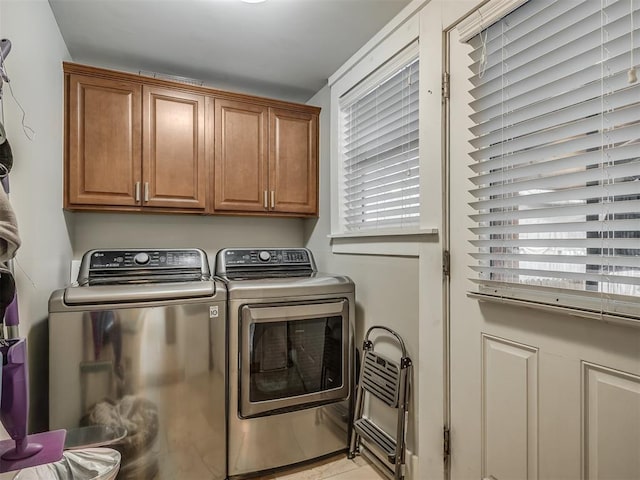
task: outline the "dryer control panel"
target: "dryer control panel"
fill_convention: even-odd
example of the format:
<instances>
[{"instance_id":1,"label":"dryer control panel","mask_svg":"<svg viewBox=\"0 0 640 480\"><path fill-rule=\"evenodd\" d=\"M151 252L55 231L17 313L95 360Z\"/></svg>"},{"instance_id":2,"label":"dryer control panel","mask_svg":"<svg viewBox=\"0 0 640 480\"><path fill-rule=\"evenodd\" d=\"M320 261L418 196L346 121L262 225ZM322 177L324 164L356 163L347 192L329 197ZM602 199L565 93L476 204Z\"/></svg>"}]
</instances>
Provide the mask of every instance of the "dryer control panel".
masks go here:
<instances>
[{"instance_id":1,"label":"dryer control panel","mask_svg":"<svg viewBox=\"0 0 640 480\"><path fill-rule=\"evenodd\" d=\"M310 264L310 258L307 250L303 249L243 249L230 249L225 251L224 257L224 261L227 266L236 265L263 265L268 264L272 265L303 264Z\"/></svg>"},{"instance_id":2,"label":"dryer control panel","mask_svg":"<svg viewBox=\"0 0 640 480\"><path fill-rule=\"evenodd\" d=\"M236 276L240 277L249 276L259 276L263 278L288 276L292 275L311 274L317 271L313 257L310 251L305 248L227 248L218 252L216 258L215 276Z\"/></svg>"}]
</instances>

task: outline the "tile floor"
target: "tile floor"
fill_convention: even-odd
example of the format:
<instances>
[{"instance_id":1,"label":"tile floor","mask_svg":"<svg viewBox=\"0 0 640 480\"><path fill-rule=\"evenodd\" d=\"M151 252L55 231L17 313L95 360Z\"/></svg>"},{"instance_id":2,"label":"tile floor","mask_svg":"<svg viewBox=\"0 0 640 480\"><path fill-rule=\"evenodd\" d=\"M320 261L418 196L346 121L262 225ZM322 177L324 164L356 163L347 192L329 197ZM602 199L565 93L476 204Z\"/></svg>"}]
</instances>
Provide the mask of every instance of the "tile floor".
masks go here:
<instances>
[{"instance_id":1,"label":"tile floor","mask_svg":"<svg viewBox=\"0 0 640 480\"><path fill-rule=\"evenodd\" d=\"M286 469L270 475L259 477L254 480L383 480L387 478L375 467L365 459L359 456L350 461L345 454L339 454L304 466L291 469Z\"/></svg>"}]
</instances>

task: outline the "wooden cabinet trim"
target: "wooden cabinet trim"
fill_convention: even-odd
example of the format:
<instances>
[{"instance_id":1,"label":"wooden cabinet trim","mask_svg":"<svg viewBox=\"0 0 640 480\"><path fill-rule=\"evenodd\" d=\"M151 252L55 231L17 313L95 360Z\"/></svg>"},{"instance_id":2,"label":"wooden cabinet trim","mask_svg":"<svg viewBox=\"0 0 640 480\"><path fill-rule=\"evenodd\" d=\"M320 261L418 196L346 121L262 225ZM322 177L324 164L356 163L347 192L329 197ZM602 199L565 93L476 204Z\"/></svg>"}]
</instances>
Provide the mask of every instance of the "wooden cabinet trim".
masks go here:
<instances>
[{"instance_id":1,"label":"wooden cabinet trim","mask_svg":"<svg viewBox=\"0 0 640 480\"><path fill-rule=\"evenodd\" d=\"M319 115L321 109L319 107L246 94L221 90L210 87L190 85L174 81L160 79L137 74L72 63L70 62L63 62L63 69L65 73L84 75L114 79L120 79L124 81L137 83L152 86L164 87L173 89L177 89L202 95L207 95L222 99L241 101L253 104L296 111L307 111L313 114Z\"/></svg>"}]
</instances>

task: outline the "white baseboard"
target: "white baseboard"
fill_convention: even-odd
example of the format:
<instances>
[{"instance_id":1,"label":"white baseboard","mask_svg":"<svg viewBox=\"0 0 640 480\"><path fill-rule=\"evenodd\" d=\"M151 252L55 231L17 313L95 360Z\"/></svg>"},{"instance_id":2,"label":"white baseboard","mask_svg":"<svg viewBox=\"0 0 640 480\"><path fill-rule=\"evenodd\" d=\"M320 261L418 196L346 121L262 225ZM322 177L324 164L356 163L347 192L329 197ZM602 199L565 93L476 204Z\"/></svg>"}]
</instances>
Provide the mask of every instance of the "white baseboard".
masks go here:
<instances>
[{"instance_id":1,"label":"white baseboard","mask_svg":"<svg viewBox=\"0 0 640 480\"><path fill-rule=\"evenodd\" d=\"M406 473L405 480L419 480L418 474L419 470L418 455L414 455L410 450L407 450L405 459L406 465Z\"/></svg>"}]
</instances>

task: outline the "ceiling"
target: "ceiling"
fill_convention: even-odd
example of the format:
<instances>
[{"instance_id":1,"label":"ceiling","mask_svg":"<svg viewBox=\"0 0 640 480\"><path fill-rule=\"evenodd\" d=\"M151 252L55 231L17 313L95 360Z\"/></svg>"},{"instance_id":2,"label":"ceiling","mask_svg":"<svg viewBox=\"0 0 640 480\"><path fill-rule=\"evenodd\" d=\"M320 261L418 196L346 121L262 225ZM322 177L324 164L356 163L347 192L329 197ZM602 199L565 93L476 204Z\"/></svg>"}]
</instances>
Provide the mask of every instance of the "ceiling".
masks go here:
<instances>
[{"instance_id":1,"label":"ceiling","mask_svg":"<svg viewBox=\"0 0 640 480\"><path fill-rule=\"evenodd\" d=\"M212 87L273 97L300 102L306 101L325 85L327 78L331 75L406 5L411 0L268 0L264 3L251 4L238 0L48 0L74 62L136 72L154 72L197 79Z\"/></svg>"}]
</instances>

